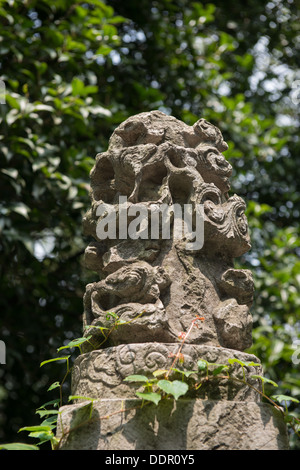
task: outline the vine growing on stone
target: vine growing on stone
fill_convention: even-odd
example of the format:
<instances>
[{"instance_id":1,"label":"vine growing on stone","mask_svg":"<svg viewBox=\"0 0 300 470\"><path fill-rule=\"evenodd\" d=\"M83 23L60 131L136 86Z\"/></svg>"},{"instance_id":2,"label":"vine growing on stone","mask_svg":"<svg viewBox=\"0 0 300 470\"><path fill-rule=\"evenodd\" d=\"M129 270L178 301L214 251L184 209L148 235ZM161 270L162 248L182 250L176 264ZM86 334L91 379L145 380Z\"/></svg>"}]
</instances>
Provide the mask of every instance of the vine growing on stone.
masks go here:
<instances>
[{"instance_id":1,"label":"vine growing on stone","mask_svg":"<svg viewBox=\"0 0 300 470\"><path fill-rule=\"evenodd\" d=\"M268 396L265 392L265 383L277 387L277 383L261 375L254 374L250 378L257 379L261 382L261 390L246 380L245 368L252 366L259 366L259 363L242 361L235 358L229 358L227 363L222 364L210 362L200 357L197 363L197 369L190 370L176 367L177 363L184 365L183 347L193 328L197 327L199 321L204 322L204 317L196 316L192 322L187 332L180 332L178 336L180 343L176 353L169 356L173 361L168 369L158 369L153 372L151 377L140 374L127 376L124 381L129 384L137 385L136 395L141 401L129 410L141 408L147 405L158 405L161 401L170 399L177 400L191 391L199 390L203 384L213 380L221 380L225 379L243 384L251 388L283 414L284 420L300 439L300 420L288 411L289 402L299 403L298 399L285 395L274 395ZM19 442L0 444L0 449L13 450L39 450L40 446L48 442L53 450L59 449L63 440L67 435L95 419L100 420L109 419L112 415L129 411L128 407L124 408L122 403L120 410L101 417L93 418L93 408L98 399L84 396L72 395L68 396L68 402L78 400L88 402L84 406L87 412L87 418L75 426L69 429L63 429L61 421L62 436L58 439L55 433L58 420L62 417L59 409L63 404L63 386L72 369L70 365L70 355L65 355L43 361L39 367L55 362L64 362L66 366L66 372L61 382L53 382L47 390L59 389L59 397L43 404L35 411L42 419L41 425L21 427L18 432L29 431L29 437L37 440L37 444L32 445ZM103 335L103 341L101 345L105 343L112 332L117 328L129 322L123 322L114 312L108 312L107 319L112 317L113 321L110 328L94 327L100 330ZM82 355L82 345L90 342L92 335L75 339L61 347L57 351L77 348ZM242 368L242 379L232 375L232 367L236 364Z\"/></svg>"}]
</instances>

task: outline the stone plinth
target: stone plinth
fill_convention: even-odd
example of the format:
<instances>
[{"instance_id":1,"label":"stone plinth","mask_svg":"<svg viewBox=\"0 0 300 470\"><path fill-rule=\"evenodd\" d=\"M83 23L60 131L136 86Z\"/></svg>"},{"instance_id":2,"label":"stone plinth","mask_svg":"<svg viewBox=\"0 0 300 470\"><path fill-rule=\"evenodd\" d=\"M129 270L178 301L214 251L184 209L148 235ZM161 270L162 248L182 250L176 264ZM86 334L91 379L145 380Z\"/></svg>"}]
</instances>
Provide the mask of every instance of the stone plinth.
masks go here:
<instances>
[{"instance_id":1,"label":"stone plinth","mask_svg":"<svg viewBox=\"0 0 300 470\"><path fill-rule=\"evenodd\" d=\"M72 379L72 395L89 397L95 399L119 398L121 399L136 398L135 391L142 391L134 385L123 380L128 376L137 374L146 375L150 380L154 371L161 369L168 369L172 364L173 358L178 350L178 344L172 343L150 343L123 345L93 351L79 356L74 363ZM241 361L260 364L255 356L237 351L223 348L185 344L182 350L183 356L183 363L177 362L176 367L180 370L197 370L197 361L202 359L210 363L225 364L229 365L228 359L233 358ZM190 391L188 396L198 397L204 399L248 401L260 401L260 394L244 383L232 380L216 378L208 381L201 386L197 392ZM261 366L250 366L245 369L245 380L260 391L260 379L251 379L252 375L262 375ZM243 379L242 367L235 363L230 374L232 378Z\"/></svg>"},{"instance_id":2,"label":"stone plinth","mask_svg":"<svg viewBox=\"0 0 300 470\"><path fill-rule=\"evenodd\" d=\"M141 401L136 399L103 399L94 403L91 419L85 424L80 426L84 420L89 419L89 410L87 405L81 403L61 408L63 421L59 422L58 436L62 441L64 450L216 450L288 450L288 441L285 425L279 412L268 404L249 401L221 401L194 399L179 399L175 403L173 400L161 402L156 406L152 404L139 408ZM71 427L75 430L62 437L62 428L66 431ZM129 411L119 412L122 408Z\"/></svg>"},{"instance_id":3,"label":"stone plinth","mask_svg":"<svg viewBox=\"0 0 300 470\"><path fill-rule=\"evenodd\" d=\"M260 381L250 376L263 374L258 359L252 355L229 349L186 344L183 349L184 362L177 367L183 370L197 370L197 360L202 359L212 363L226 364L231 358L259 365L244 367L246 382L254 387L242 383L243 375L241 367L237 364L233 365L230 379L217 377L206 382L196 391L191 390L183 400L164 399L156 405L151 403L142 406L142 401L136 398L136 391L143 391L136 385L123 382L126 377L133 374L144 374L150 378L155 370L170 367L172 360L169 356L178 351L178 344L139 343L106 348L83 354L77 358L74 364L72 380L72 395L94 398L92 413L89 402L79 399L78 403L61 408L62 418L59 422L58 438L62 438L63 449L102 450L250 450L265 450L288 449L288 439L281 413L269 404L261 402Z\"/></svg>"}]
</instances>

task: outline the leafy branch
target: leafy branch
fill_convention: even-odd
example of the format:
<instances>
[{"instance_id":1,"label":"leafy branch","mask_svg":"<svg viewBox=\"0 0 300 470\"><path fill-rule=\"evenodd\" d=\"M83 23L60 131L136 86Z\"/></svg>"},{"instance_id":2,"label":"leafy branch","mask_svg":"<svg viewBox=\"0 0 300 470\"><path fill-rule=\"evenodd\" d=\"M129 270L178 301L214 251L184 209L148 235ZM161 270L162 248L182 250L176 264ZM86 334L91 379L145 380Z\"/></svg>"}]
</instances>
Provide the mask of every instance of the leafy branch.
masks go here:
<instances>
[{"instance_id":1,"label":"leafy branch","mask_svg":"<svg viewBox=\"0 0 300 470\"><path fill-rule=\"evenodd\" d=\"M20 428L18 432L25 431L29 432L28 436L37 439L39 444L35 445L26 444L18 442L5 444L0 444L0 449L13 450L39 450L39 446L49 441L52 450L58 449L60 442L56 437L55 432L57 424L57 420L60 415L58 408L63 406L63 387L72 369L70 366L70 360L71 354L49 359L41 362L40 367L56 362L61 363L66 362L66 372L61 382L56 381L49 386L48 391L59 389L59 398L48 402L40 406L36 411L39 416L44 419L40 425L34 426L27 426ZM117 328L123 325L128 324L140 317L145 312L143 311L136 317L129 321L124 321L116 314L112 312L108 312L106 316L106 320L113 319L112 327L108 328L93 326L92 328L100 329L104 337L99 347L103 345L107 340L112 332ZM79 348L79 354L83 353L82 344L90 344L95 349L91 341L93 334L86 337L76 338L65 345L58 348L57 352L67 349ZM78 399L84 399L89 400L91 408L88 422L91 418L94 400L93 398L78 396L69 396L68 401ZM109 330L107 334L103 334L105 329ZM53 406L49 410L48 406Z\"/></svg>"}]
</instances>

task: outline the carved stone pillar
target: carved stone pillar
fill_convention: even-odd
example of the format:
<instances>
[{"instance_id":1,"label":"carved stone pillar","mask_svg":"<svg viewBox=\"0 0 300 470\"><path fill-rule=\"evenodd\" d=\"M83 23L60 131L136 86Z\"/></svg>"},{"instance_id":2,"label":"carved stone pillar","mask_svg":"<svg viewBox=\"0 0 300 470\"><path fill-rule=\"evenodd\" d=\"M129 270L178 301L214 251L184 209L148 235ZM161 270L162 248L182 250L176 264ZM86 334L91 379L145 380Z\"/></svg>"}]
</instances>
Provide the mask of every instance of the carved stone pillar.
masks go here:
<instances>
[{"instance_id":1,"label":"carved stone pillar","mask_svg":"<svg viewBox=\"0 0 300 470\"><path fill-rule=\"evenodd\" d=\"M235 449L284 449L288 447L285 427L279 411L261 401L260 394L245 382L260 390L260 380L251 376L262 375L259 359L244 352L252 343L252 317L250 311L254 290L252 274L249 270L234 269L234 259L251 249L244 202L238 195L229 196L232 168L221 153L228 149L220 130L202 118L191 127L159 110L133 116L120 125L112 134L107 151L98 155L91 173L91 207L84 219L84 230L93 240L85 251L85 264L98 275L98 280L86 286L84 301L84 335L90 340L84 344L84 353L75 360L72 379L72 394L93 398L92 419L80 425L89 408L83 400L63 408L59 437L64 431L63 448L115 450L132 449L168 450ZM149 376L158 369L169 370L183 338L179 369L195 370L200 359L209 363L226 364L230 358L251 364L246 367L233 367L232 373L239 380L217 379L208 381L175 401L168 399L142 407L135 388L123 379L133 374Z\"/></svg>"}]
</instances>

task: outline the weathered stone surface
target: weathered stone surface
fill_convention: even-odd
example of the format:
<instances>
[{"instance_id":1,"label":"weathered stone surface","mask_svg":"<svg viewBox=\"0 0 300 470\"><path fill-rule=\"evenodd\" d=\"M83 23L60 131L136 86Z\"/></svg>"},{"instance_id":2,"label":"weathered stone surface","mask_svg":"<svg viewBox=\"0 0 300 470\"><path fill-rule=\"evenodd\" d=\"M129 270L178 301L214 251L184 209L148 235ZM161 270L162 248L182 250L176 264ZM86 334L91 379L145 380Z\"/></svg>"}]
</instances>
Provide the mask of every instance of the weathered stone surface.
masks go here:
<instances>
[{"instance_id":1,"label":"weathered stone surface","mask_svg":"<svg viewBox=\"0 0 300 470\"><path fill-rule=\"evenodd\" d=\"M94 334L96 345L100 327L107 328L106 316L110 310L124 316L137 316L143 312L144 318L136 324L143 325L135 341L141 342L156 341L177 342L179 331L186 331L197 314L205 319L203 326L188 337L187 342L227 347L243 351L251 345L252 318L250 312L253 296L253 283L251 271L233 269L233 260L250 249L250 243L244 201L236 195L229 197L231 167L222 154L228 147L218 129L203 119L191 126L161 112L155 111L131 117L113 132L107 152L97 155L95 165L91 172L91 207L84 219L85 232L94 238L87 248L85 257L87 266L99 274L100 281L87 285L84 301L84 326L92 325L97 328L84 331L86 335ZM153 238L151 223L164 205L168 208L176 207L182 210L189 205L193 214L194 232L197 227L197 207L202 207L202 220L204 227L204 246L198 249L189 250L184 232L181 237L175 237L175 213L170 208L170 237L164 236L162 226ZM136 240L120 232L126 214L125 229L129 228L134 219L131 210L139 207L146 211L147 219L145 230ZM97 212L105 204L114 209L116 218L116 238L98 239L97 224L107 218L107 212ZM110 337L110 346L115 336L116 343L132 343L132 337L125 328L126 333ZM120 205L119 196L125 197L126 201Z\"/></svg>"},{"instance_id":2,"label":"weathered stone surface","mask_svg":"<svg viewBox=\"0 0 300 470\"><path fill-rule=\"evenodd\" d=\"M74 363L72 379L72 394L94 398L135 398L135 392L144 390L123 381L128 375L141 374L153 379L152 373L159 369L169 369L178 350L178 344L166 343L156 343L136 344L132 343L93 351L79 356ZM197 370L197 361L202 359L212 363L229 365L228 359L237 359L244 362L251 362L259 364L259 360L253 355L223 348L186 344L182 350L183 362L177 362L176 368L183 370ZM189 396L199 397L203 399L240 400L260 401L260 394L247 385L233 380L217 378L206 382L196 391L189 392ZM253 374L262 375L261 365L257 366L249 366L244 368L246 381L261 391L259 380L250 378ZM243 379L242 367L236 363L232 368L231 374L233 378Z\"/></svg>"},{"instance_id":3,"label":"weathered stone surface","mask_svg":"<svg viewBox=\"0 0 300 470\"><path fill-rule=\"evenodd\" d=\"M88 420L91 406L80 403L61 408L62 419L59 423L58 436L63 436L62 449L137 450L272 449L288 448L285 425L279 411L260 401L260 381L252 375L263 375L258 358L243 352L252 345L252 316L250 310L253 301L254 283L250 270L234 268L234 259L246 253L251 248L244 202L238 195L229 195L232 167L222 154L228 147L219 129L202 118L191 127L159 110L132 116L119 126L112 134L107 151L98 155L91 171L91 206L83 220L84 232L92 239L85 252L85 265L97 274L97 279L85 287L83 320L84 334L89 340L82 345L83 352L74 363L72 379L72 394L94 399L92 419ZM141 374L151 378L154 371L170 368L183 338L185 342L181 351L183 362L177 360L176 369L197 370L197 361L202 359L211 363L228 365L228 360L233 359L258 365L242 366L233 363L230 380L225 375L201 380L201 386L195 387L192 374L188 379L193 385L182 400L162 399L157 406L149 404L141 408L136 396L137 387L123 380L131 374Z\"/></svg>"},{"instance_id":4,"label":"weathered stone surface","mask_svg":"<svg viewBox=\"0 0 300 470\"><path fill-rule=\"evenodd\" d=\"M160 402L157 406L151 404L140 408L141 402L137 400L127 399L123 400L113 399L105 399L94 402L92 418L88 422L90 410L89 406L81 403L61 408L62 419L59 423L58 438L62 438L62 449L68 450L193 450L288 450L288 440L285 426L279 411L265 403L247 402L180 399L175 402L173 400ZM66 435L62 437L62 429ZM73 427L74 431L68 432Z\"/></svg>"}]
</instances>

